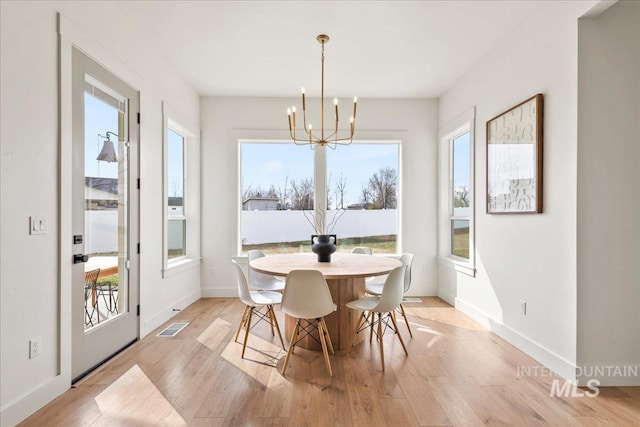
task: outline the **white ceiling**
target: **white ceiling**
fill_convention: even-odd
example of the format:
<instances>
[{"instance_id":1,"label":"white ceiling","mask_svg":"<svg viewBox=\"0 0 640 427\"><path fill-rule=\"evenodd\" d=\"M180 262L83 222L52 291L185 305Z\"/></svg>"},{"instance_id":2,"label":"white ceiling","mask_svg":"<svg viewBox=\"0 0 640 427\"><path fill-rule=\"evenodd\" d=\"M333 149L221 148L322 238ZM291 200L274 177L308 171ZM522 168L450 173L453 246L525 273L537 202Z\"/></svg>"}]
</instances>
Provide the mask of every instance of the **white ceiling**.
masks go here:
<instances>
[{"instance_id":1,"label":"white ceiling","mask_svg":"<svg viewBox=\"0 0 640 427\"><path fill-rule=\"evenodd\" d=\"M507 36L527 16L551 4L547 1L282 1L120 1L116 3L133 25L145 34L182 76L200 95L229 96L298 96L301 87L306 87L309 96L320 96L320 45L316 40L317 34L324 33L332 38L325 48L325 96L377 98L427 98L440 96L500 39Z\"/></svg>"}]
</instances>

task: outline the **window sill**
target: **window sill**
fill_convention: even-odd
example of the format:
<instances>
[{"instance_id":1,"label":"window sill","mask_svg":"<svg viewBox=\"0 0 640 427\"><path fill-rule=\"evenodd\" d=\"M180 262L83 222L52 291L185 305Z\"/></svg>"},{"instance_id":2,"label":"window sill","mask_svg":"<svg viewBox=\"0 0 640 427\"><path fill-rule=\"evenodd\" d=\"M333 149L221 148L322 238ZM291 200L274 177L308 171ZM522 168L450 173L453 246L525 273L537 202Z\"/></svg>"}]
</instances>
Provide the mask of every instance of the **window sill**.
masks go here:
<instances>
[{"instance_id":1,"label":"window sill","mask_svg":"<svg viewBox=\"0 0 640 427\"><path fill-rule=\"evenodd\" d=\"M201 258L199 257L197 258L187 258L174 262L170 263L166 268L162 270L162 274L164 278L172 276L189 269L197 267L200 265Z\"/></svg>"},{"instance_id":2,"label":"window sill","mask_svg":"<svg viewBox=\"0 0 640 427\"><path fill-rule=\"evenodd\" d=\"M474 278L476 274L476 270L474 265L467 261L463 261L459 259L452 257L438 257L437 261L440 264L456 270L456 271L470 276Z\"/></svg>"}]
</instances>

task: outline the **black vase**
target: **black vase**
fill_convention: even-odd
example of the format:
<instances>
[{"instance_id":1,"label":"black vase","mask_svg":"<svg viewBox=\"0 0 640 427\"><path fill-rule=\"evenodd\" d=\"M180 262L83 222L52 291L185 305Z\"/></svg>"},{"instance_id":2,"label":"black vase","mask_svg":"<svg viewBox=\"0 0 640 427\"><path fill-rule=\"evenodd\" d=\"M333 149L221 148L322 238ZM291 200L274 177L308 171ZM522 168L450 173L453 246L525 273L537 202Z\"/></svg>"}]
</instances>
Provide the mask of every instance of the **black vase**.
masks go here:
<instances>
[{"instance_id":1,"label":"black vase","mask_svg":"<svg viewBox=\"0 0 640 427\"><path fill-rule=\"evenodd\" d=\"M313 235L311 240L312 244L311 248L313 252L317 254L317 258L318 262L331 262L331 254L336 251L336 244L337 242L336 235L330 235L323 234L319 235Z\"/></svg>"}]
</instances>

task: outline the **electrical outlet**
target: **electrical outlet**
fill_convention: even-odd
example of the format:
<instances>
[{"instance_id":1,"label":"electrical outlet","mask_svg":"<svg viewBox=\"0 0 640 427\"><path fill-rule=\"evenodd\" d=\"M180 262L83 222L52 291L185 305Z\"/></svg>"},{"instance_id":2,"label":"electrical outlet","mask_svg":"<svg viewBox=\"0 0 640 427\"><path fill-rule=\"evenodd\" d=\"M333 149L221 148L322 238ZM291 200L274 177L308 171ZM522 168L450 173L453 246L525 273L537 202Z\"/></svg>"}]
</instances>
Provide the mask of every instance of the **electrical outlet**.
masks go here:
<instances>
[{"instance_id":1,"label":"electrical outlet","mask_svg":"<svg viewBox=\"0 0 640 427\"><path fill-rule=\"evenodd\" d=\"M41 338L39 337L35 337L37 338L32 338L29 342L29 358L32 359L39 356L41 351Z\"/></svg>"},{"instance_id":2,"label":"electrical outlet","mask_svg":"<svg viewBox=\"0 0 640 427\"><path fill-rule=\"evenodd\" d=\"M217 270L214 266L213 268L211 268L212 275L215 276L216 276L217 272Z\"/></svg>"},{"instance_id":3,"label":"electrical outlet","mask_svg":"<svg viewBox=\"0 0 640 427\"><path fill-rule=\"evenodd\" d=\"M522 300L520 302L520 312L522 315L526 315L526 301Z\"/></svg>"}]
</instances>

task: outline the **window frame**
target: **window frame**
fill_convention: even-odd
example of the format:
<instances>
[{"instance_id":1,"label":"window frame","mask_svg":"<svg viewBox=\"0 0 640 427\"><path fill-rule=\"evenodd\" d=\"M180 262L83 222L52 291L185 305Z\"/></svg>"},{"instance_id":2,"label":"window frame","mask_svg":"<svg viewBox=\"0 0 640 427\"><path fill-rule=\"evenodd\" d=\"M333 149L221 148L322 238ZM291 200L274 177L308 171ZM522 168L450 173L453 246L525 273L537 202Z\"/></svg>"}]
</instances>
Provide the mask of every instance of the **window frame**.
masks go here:
<instances>
[{"instance_id":1,"label":"window frame","mask_svg":"<svg viewBox=\"0 0 640 427\"><path fill-rule=\"evenodd\" d=\"M189 268L199 265L201 259L200 252L200 205L200 184L197 178L200 172L199 155L200 148L199 131L195 126L191 125L175 110L163 101L163 231L163 248L162 252L163 262L162 275L167 277ZM168 208L169 186L168 177L168 154L169 134L170 130L180 135L183 139L183 213L179 216L169 215ZM168 257L168 243L169 221L184 221L185 255L173 258Z\"/></svg>"},{"instance_id":2,"label":"window frame","mask_svg":"<svg viewBox=\"0 0 640 427\"><path fill-rule=\"evenodd\" d=\"M461 272L472 276L476 275L475 260L475 155L475 106L463 113L439 131L439 150L438 217L438 261ZM469 153L470 157L469 174L470 193L469 198L470 203L468 216L454 215L454 191L453 174L454 170L453 141L468 132L469 134ZM452 240L453 236L453 223L457 220L469 220L469 259L453 254Z\"/></svg>"}]
</instances>

